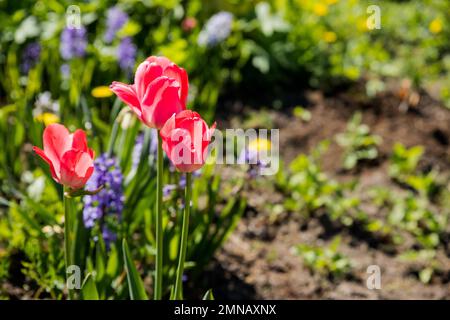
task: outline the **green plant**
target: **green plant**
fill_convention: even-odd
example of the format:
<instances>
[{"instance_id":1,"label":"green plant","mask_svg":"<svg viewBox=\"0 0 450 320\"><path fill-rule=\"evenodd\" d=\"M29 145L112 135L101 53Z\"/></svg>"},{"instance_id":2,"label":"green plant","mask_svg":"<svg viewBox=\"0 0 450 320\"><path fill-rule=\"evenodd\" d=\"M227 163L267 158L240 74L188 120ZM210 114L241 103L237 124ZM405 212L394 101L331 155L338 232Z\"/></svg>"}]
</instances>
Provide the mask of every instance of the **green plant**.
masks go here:
<instances>
[{"instance_id":1,"label":"green plant","mask_svg":"<svg viewBox=\"0 0 450 320\"><path fill-rule=\"evenodd\" d=\"M405 146L400 143L395 143L393 149L392 154L390 160L389 170L389 174L392 178L404 181L407 177L415 172L418 164L423 154L424 150L423 146L415 146L410 148L406 148Z\"/></svg>"},{"instance_id":2,"label":"green plant","mask_svg":"<svg viewBox=\"0 0 450 320\"><path fill-rule=\"evenodd\" d=\"M329 199L333 197L339 186L336 182L328 178L326 174L320 169L319 158L328 147L329 142L325 141L319 144L311 156L301 154L294 159L289 165L289 173L282 170L278 172L276 181L278 186L284 193L289 195L284 203L284 207L291 211L303 211L307 214L311 214L312 212L328 203Z\"/></svg>"},{"instance_id":3,"label":"green plant","mask_svg":"<svg viewBox=\"0 0 450 320\"><path fill-rule=\"evenodd\" d=\"M410 250L403 253L399 256L401 260L414 263L416 268L418 269L418 276L421 282L426 284L430 282L434 274L438 271L442 271L442 266L436 258L436 250L425 249L420 251Z\"/></svg>"},{"instance_id":4,"label":"green plant","mask_svg":"<svg viewBox=\"0 0 450 320\"><path fill-rule=\"evenodd\" d=\"M426 196L431 196L438 191L438 172L432 170L426 173L416 173L418 164L423 154L424 150L423 146L416 146L408 149L400 143L396 143L393 149L393 153L390 160L389 171L389 175L396 181L407 185L418 191L420 193Z\"/></svg>"},{"instance_id":5,"label":"green plant","mask_svg":"<svg viewBox=\"0 0 450 320\"><path fill-rule=\"evenodd\" d=\"M339 279L349 274L351 270L351 264L349 259L344 255L338 251L341 239L337 237L327 246L314 246L301 244L294 247L294 252L302 258L305 264L312 272L331 277L333 279Z\"/></svg>"},{"instance_id":6,"label":"green plant","mask_svg":"<svg viewBox=\"0 0 450 320\"><path fill-rule=\"evenodd\" d=\"M348 170L353 168L362 160L372 160L377 158L378 154L377 146L381 143L381 137L375 135L371 135L369 127L365 124L361 124L362 117L361 113L357 112L353 116L347 125L346 132L337 135L336 140L339 145L344 148L343 163L343 167Z\"/></svg>"}]
</instances>

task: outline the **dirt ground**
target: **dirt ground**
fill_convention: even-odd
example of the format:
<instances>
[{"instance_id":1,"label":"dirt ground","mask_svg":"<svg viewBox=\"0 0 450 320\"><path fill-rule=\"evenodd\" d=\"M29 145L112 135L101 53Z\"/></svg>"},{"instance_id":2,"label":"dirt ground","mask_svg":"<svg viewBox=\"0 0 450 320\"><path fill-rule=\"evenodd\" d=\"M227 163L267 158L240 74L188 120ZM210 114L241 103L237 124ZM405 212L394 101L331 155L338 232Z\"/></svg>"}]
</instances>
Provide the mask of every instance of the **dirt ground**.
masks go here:
<instances>
[{"instance_id":1,"label":"dirt ground","mask_svg":"<svg viewBox=\"0 0 450 320\"><path fill-rule=\"evenodd\" d=\"M275 223L271 222L267 203L281 203L282 196L263 183L248 192L249 204L244 218L230 237L203 279L206 286L212 287L217 299L421 299L450 299L450 252L448 243L437 252L444 271L434 276L429 284L419 282L415 265L398 258L398 251L378 247L376 242L345 229L333 229L320 213L307 219L298 215L283 213ZM307 92L304 96L304 105L312 114L312 121L306 122L292 116L292 110L270 113L274 128L280 128L280 148L283 160L288 163L300 153L308 153L319 142L325 139L333 140L336 134L344 131L347 123L355 111L360 110L363 115L363 122L369 125L372 133L379 135L383 138L377 161L353 171L343 172L340 165L341 148L333 142L323 158L323 168L330 177L340 181L358 177L360 182L360 192L363 197L367 187L374 186L396 188L387 175L387 164L394 142L400 142L407 146L424 145L426 150L420 166L423 170L433 167L445 173L450 171L450 112L424 92L413 92L394 85L391 90L372 99L366 97L361 86L325 97L321 92ZM342 238L339 251L351 258L352 274L339 282L312 274L303 264L301 258L292 253L291 247L300 243L320 245L329 243L331 238L339 234ZM369 290L366 285L368 265L380 265L382 276L381 290ZM240 104L237 109L244 113L247 109ZM383 213L373 212L377 216Z\"/></svg>"}]
</instances>

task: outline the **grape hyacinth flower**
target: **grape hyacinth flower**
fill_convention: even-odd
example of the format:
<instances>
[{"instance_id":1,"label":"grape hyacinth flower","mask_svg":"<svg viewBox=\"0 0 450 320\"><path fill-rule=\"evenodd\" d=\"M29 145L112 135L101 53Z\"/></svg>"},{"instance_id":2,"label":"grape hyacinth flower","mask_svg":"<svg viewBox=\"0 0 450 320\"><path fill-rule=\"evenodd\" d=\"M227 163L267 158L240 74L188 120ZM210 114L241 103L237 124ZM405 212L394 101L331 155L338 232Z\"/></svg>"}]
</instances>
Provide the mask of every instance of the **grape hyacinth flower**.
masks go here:
<instances>
[{"instance_id":1,"label":"grape hyacinth flower","mask_svg":"<svg viewBox=\"0 0 450 320\"><path fill-rule=\"evenodd\" d=\"M135 44L133 44L131 37L124 37L121 41L117 49L117 60L118 58L120 68L129 76L132 72L136 61L136 55L137 49Z\"/></svg>"},{"instance_id":2,"label":"grape hyacinth flower","mask_svg":"<svg viewBox=\"0 0 450 320\"><path fill-rule=\"evenodd\" d=\"M107 14L107 22L106 20L107 29L104 35L104 39L105 43L110 44L114 39L118 31L127 23L129 18L126 12L117 6L115 6L108 9Z\"/></svg>"},{"instance_id":3,"label":"grape hyacinth flower","mask_svg":"<svg viewBox=\"0 0 450 320\"><path fill-rule=\"evenodd\" d=\"M94 227L96 223L99 223L105 243L107 244L115 240L116 236L113 231L108 228L104 223L106 218L111 217L120 219L123 208L124 199L122 183L123 177L121 170L115 158L111 157L105 153L95 160L94 165L95 170L92 176L86 185L86 189L91 190L95 190L102 186L105 186L101 191L94 195L86 195L83 199L84 204L83 215L84 224L86 228L90 228Z\"/></svg>"},{"instance_id":4,"label":"grape hyacinth flower","mask_svg":"<svg viewBox=\"0 0 450 320\"><path fill-rule=\"evenodd\" d=\"M20 66L21 72L24 74L28 74L28 73L36 64L39 59L41 52L41 47L39 43L35 42L31 43L26 46L22 55L22 62Z\"/></svg>"},{"instance_id":5,"label":"grape hyacinth flower","mask_svg":"<svg viewBox=\"0 0 450 320\"><path fill-rule=\"evenodd\" d=\"M231 32L233 17L232 13L224 11L221 11L210 18L202 29L198 37L198 44L201 46L205 46L212 47L228 38Z\"/></svg>"},{"instance_id":6,"label":"grape hyacinth flower","mask_svg":"<svg viewBox=\"0 0 450 320\"><path fill-rule=\"evenodd\" d=\"M87 33L85 27L75 28L69 27L65 27L61 34L60 41L61 42L60 47L60 53L63 59L68 60L78 57L82 57L86 54L87 42Z\"/></svg>"}]
</instances>

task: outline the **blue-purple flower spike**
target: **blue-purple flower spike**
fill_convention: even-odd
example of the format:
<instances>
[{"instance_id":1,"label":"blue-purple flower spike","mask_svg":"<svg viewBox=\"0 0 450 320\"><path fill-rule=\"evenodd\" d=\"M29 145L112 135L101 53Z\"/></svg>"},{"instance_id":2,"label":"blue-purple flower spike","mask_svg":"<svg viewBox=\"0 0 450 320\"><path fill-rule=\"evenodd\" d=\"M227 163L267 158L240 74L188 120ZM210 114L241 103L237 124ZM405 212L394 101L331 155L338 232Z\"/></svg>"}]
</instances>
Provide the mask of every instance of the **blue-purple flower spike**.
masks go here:
<instances>
[{"instance_id":1,"label":"blue-purple flower spike","mask_svg":"<svg viewBox=\"0 0 450 320\"><path fill-rule=\"evenodd\" d=\"M60 53L63 59L68 60L78 57L83 57L86 53L87 43L88 45L87 38L87 33L85 28L82 26L79 28L65 27L61 34L60 41Z\"/></svg>"},{"instance_id":2,"label":"blue-purple flower spike","mask_svg":"<svg viewBox=\"0 0 450 320\"><path fill-rule=\"evenodd\" d=\"M233 13L222 11L218 13L210 17L210 18L204 26L201 31L198 37L198 44L202 46L206 46L211 47L227 39L231 32L232 25L233 19Z\"/></svg>"},{"instance_id":3,"label":"blue-purple flower spike","mask_svg":"<svg viewBox=\"0 0 450 320\"><path fill-rule=\"evenodd\" d=\"M114 39L118 31L128 22L129 18L126 12L125 12L117 6L109 8L107 12L106 31L104 35L104 39L105 43L110 44Z\"/></svg>"},{"instance_id":4,"label":"blue-purple flower spike","mask_svg":"<svg viewBox=\"0 0 450 320\"><path fill-rule=\"evenodd\" d=\"M28 74L28 73L36 64L40 57L41 51L41 46L38 42L34 42L32 43L31 43L26 46L22 55L22 63L20 66L21 72L24 74Z\"/></svg>"},{"instance_id":5,"label":"blue-purple flower spike","mask_svg":"<svg viewBox=\"0 0 450 320\"><path fill-rule=\"evenodd\" d=\"M137 48L133 43L131 37L124 37L121 41L117 49L117 60L118 58L120 68L129 76L132 72L134 68L136 62L136 58Z\"/></svg>"},{"instance_id":6,"label":"blue-purple flower spike","mask_svg":"<svg viewBox=\"0 0 450 320\"><path fill-rule=\"evenodd\" d=\"M96 223L99 223L105 243L107 244L115 240L116 236L104 223L106 218L110 215L120 220L124 201L123 188L123 176L120 168L115 158L104 154L95 160L94 165L95 170L89 181L86 183L86 190L95 190L104 184L104 188L97 194L93 195L87 195L83 197L84 206L83 213L83 220L86 228L90 228L94 227Z\"/></svg>"}]
</instances>

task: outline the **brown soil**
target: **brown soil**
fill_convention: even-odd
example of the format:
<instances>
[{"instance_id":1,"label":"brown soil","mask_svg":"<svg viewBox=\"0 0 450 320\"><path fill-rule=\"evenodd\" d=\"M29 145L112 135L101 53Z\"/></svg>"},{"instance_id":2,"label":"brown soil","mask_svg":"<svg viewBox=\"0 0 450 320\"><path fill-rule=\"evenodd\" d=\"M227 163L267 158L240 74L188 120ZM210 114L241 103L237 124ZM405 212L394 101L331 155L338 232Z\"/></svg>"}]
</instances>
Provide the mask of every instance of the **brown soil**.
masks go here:
<instances>
[{"instance_id":1,"label":"brown soil","mask_svg":"<svg viewBox=\"0 0 450 320\"><path fill-rule=\"evenodd\" d=\"M422 284L417 277L417 267L412 263L401 260L396 253L379 247L364 235L359 235L346 229L332 229L320 213L308 218L291 213L282 213L273 223L268 205L280 203L283 197L261 180L248 191L249 204L244 218L230 237L203 279L205 286L212 287L216 298L225 299L388 299L450 299L450 251L448 247L438 249L438 257L443 271L434 276L429 284ZM394 142L400 142L407 146L423 145L426 150L420 167L424 170L434 167L448 176L450 169L450 112L422 91L419 102L405 108L409 94L394 86L392 90L369 100L360 86L326 98L319 92L308 92L305 96L307 102L305 106L312 114L312 120L306 123L291 115L290 110L270 113L275 128L280 128L280 148L283 160L288 163L300 153L308 153L323 139L333 140L336 134L344 131L347 123L355 111L360 110L363 115L363 122L370 126L371 132L381 136L383 140L377 161L362 166L350 172L343 172L340 159L342 150L333 142L323 158L323 168L329 176L340 181L356 178L360 181L359 192L363 195L368 186L386 186L390 188L401 188L392 183L387 174L387 162ZM352 274L343 280L335 281L311 273L303 264L301 259L290 250L293 246L300 243L323 245L329 243L335 234L342 237L339 251L351 258ZM374 264L380 266L382 274L381 290L369 290L366 285L367 267ZM373 212L379 216L383 213Z\"/></svg>"}]
</instances>

